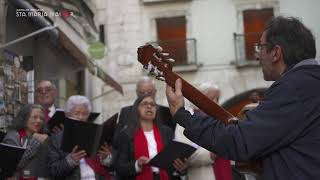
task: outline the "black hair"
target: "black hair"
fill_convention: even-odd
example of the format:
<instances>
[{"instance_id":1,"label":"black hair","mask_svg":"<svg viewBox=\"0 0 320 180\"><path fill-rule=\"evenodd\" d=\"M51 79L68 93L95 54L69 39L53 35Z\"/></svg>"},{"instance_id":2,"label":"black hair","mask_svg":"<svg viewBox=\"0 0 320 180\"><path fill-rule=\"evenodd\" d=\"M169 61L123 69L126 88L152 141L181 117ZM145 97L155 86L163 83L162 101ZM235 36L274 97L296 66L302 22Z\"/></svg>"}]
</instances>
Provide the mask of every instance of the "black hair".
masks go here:
<instances>
[{"instance_id":1,"label":"black hair","mask_svg":"<svg viewBox=\"0 0 320 180\"><path fill-rule=\"evenodd\" d=\"M315 58L316 54L316 50L315 39L313 35L309 29L305 26L297 18L291 17L287 17L279 16L272 19L267 25L265 29L266 33L266 41L274 46L278 45L282 48L284 57L284 63L288 66L286 67L291 67L303 60L308 59Z\"/></svg>"},{"instance_id":2,"label":"black hair","mask_svg":"<svg viewBox=\"0 0 320 180\"><path fill-rule=\"evenodd\" d=\"M37 104L28 104L24 106L23 106L19 111L16 117L13 119L12 124L10 127L10 129L13 129L19 131L25 129L27 122L31 115L32 110L35 109L39 109L43 110L42 106Z\"/></svg>"},{"instance_id":3,"label":"black hair","mask_svg":"<svg viewBox=\"0 0 320 180\"><path fill-rule=\"evenodd\" d=\"M154 96L151 94L146 94L137 98L134 103L132 110L132 115L134 116L130 118L133 118L129 121L132 123L131 130L131 134L134 136L139 128L141 127L139 114L138 109L139 104L146 98L148 97L152 97L154 100ZM157 116L156 114L154 121L153 122L158 126L160 125L158 120L156 120ZM157 106L156 108L158 108Z\"/></svg>"}]
</instances>

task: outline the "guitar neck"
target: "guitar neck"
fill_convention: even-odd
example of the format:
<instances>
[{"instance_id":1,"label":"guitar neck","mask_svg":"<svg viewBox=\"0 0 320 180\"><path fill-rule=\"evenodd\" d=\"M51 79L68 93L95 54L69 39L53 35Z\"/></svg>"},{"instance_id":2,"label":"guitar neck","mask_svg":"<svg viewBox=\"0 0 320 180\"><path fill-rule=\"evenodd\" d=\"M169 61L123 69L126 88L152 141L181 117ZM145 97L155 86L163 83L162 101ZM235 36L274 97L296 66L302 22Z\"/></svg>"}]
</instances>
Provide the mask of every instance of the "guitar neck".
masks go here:
<instances>
[{"instance_id":1,"label":"guitar neck","mask_svg":"<svg viewBox=\"0 0 320 180\"><path fill-rule=\"evenodd\" d=\"M184 97L185 97L204 112L208 115L215 118L216 119L221 121L226 124L234 123L234 121L229 121L235 118L233 115L223 108L211 100L205 95L186 81L180 77L180 76L173 72L170 72L170 76L166 76L165 80L168 85L174 88L175 86L175 82L178 78L182 80L182 93Z\"/></svg>"}]
</instances>

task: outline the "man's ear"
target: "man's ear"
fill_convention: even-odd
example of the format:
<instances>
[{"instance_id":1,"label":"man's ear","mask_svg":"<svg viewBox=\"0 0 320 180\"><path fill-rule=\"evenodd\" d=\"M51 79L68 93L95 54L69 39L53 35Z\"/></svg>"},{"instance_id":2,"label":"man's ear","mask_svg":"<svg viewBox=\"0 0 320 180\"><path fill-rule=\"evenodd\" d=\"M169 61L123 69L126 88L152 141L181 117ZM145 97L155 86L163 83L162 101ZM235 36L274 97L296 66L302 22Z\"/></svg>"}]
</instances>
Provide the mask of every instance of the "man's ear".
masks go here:
<instances>
[{"instance_id":1,"label":"man's ear","mask_svg":"<svg viewBox=\"0 0 320 180\"><path fill-rule=\"evenodd\" d=\"M279 45L275 45L271 51L272 61L273 62L278 62L282 57L283 59L283 54L282 49Z\"/></svg>"}]
</instances>

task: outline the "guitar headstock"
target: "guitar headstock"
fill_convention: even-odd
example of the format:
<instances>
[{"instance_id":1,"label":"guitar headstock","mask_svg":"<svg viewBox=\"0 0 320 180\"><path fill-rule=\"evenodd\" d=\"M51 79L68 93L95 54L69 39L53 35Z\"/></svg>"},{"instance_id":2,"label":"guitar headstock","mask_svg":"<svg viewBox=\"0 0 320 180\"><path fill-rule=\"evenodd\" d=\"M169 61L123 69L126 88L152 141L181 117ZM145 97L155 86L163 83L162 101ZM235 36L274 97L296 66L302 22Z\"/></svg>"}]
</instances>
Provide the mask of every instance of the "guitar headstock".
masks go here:
<instances>
[{"instance_id":1,"label":"guitar headstock","mask_svg":"<svg viewBox=\"0 0 320 180\"><path fill-rule=\"evenodd\" d=\"M172 67L171 63L175 61L170 58L168 53L163 53L162 49L156 48L149 44L147 44L138 48L138 60L143 66L146 69L152 74L156 76L157 79L165 81L167 85L171 86L173 88L175 87L175 83L177 79L181 79L182 83L182 88L181 90L184 97L185 97L194 104L199 107L202 111L211 116L219 120L220 120L226 124L230 124L235 117L230 113L211 100L205 95L191 85L177 74L172 71Z\"/></svg>"},{"instance_id":2,"label":"guitar headstock","mask_svg":"<svg viewBox=\"0 0 320 180\"><path fill-rule=\"evenodd\" d=\"M143 66L143 68L147 70L150 74L155 75L157 79L162 80L164 81L166 77L167 72L172 70L172 65L171 63L175 61L167 56L170 54L162 52L162 48L160 47L156 48L150 44L146 44L146 45L139 47L137 52L138 56L138 60Z\"/></svg>"}]
</instances>

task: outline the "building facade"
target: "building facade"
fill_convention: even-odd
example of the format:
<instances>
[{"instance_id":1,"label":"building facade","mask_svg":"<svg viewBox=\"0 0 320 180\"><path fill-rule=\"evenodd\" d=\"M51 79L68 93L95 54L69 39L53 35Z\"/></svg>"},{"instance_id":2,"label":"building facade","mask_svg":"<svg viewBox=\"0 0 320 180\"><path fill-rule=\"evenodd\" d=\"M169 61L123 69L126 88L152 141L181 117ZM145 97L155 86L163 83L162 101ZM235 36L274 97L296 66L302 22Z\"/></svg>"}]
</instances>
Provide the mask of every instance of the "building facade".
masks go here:
<instances>
[{"instance_id":1,"label":"building facade","mask_svg":"<svg viewBox=\"0 0 320 180\"><path fill-rule=\"evenodd\" d=\"M259 40L265 22L273 16L283 15L299 17L313 32L317 39L317 45L320 41L320 23L316 18L320 2L316 0L301 1L297 0L169 0L120 0L116 1L108 0L90 0L91 4L96 4L96 14L95 19L97 24L104 26L105 42L108 49L108 60L101 62L104 68L122 84L124 91L124 96L119 95L108 87L99 85L102 95L101 100L95 102L96 107L100 107L105 116L109 116L124 106L132 104L135 98L135 84L140 77L147 74L137 60L136 48L148 42L160 45L176 59L175 71L193 85L197 86L203 82L215 83L220 87L222 92L221 103L236 113L247 99L248 92L254 89L262 90L270 86L271 82L265 82L258 62L254 60L253 44ZM156 80L157 89L157 101L161 104L167 104L165 94L165 83Z\"/></svg>"}]
</instances>

